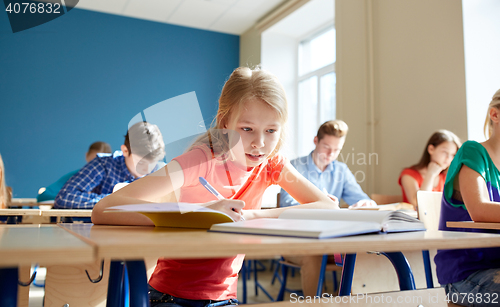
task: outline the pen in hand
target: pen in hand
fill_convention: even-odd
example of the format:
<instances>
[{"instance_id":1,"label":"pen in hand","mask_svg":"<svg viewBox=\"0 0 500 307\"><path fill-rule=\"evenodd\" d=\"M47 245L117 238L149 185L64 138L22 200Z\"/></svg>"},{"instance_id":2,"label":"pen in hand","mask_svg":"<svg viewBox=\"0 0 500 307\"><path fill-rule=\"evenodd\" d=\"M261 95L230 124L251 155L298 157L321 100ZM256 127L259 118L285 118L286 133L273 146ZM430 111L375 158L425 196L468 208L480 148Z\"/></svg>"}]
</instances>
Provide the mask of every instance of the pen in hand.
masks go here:
<instances>
[{"instance_id":1,"label":"pen in hand","mask_svg":"<svg viewBox=\"0 0 500 307\"><path fill-rule=\"evenodd\" d=\"M217 199L221 200L225 199L216 189L211 186L205 178L201 177L199 177L199 180L202 185L211 193L215 196L217 197ZM232 210L232 211L237 212L233 207ZM241 216L241 219L244 220L243 216Z\"/></svg>"}]
</instances>

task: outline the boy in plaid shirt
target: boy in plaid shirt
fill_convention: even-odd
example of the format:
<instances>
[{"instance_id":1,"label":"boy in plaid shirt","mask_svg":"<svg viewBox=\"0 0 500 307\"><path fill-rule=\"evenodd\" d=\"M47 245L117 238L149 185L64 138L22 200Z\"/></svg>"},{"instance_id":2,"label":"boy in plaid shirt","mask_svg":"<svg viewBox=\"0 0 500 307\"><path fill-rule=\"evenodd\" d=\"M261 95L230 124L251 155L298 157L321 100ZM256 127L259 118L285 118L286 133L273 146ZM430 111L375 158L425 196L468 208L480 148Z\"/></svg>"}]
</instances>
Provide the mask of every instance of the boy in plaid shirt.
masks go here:
<instances>
[{"instance_id":1,"label":"boy in plaid shirt","mask_svg":"<svg viewBox=\"0 0 500 307\"><path fill-rule=\"evenodd\" d=\"M97 202L106 196L113 192L114 186L119 183L131 182L162 167L157 163L165 156L164 144L162 134L157 126L144 121L145 122L139 122L130 127L125 137L124 143L121 147L121 151L116 151L112 154L100 154L94 159L85 165L79 172L69 179L60 191L55 199L54 208L65 209L92 209Z\"/></svg>"}]
</instances>

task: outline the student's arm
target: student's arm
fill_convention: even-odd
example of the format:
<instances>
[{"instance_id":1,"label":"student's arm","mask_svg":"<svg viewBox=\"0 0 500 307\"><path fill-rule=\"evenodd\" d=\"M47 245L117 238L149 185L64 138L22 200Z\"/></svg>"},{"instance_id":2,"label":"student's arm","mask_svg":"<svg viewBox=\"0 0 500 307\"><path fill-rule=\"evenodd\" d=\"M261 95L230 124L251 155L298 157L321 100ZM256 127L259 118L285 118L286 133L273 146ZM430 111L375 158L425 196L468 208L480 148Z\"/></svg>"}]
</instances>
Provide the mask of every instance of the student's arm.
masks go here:
<instances>
[{"instance_id":1,"label":"student's arm","mask_svg":"<svg viewBox=\"0 0 500 307\"><path fill-rule=\"evenodd\" d=\"M431 161L428 165L427 170L424 176L423 175L423 180L419 190L426 191L432 191L434 186L434 182L435 180L443 170L443 166L442 168L438 163Z\"/></svg>"},{"instance_id":2,"label":"student's arm","mask_svg":"<svg viewBox=\"0 0 500 307\"><path fill-rule=\"evenodd\" d=\"M139 213L125 212L103 212L109 207L120 205L133 204L138 204L152 202L181 188L184 183L184 175L181 166L177 161L173 160L164 167L157 171L149 175L137 180L104 198L95 205L92 214L92 223L97 224L120 225L141 225L154 226L153 222L149 218ZM235 220L241 219L241 210L244 206L244 202L237 200L223 200L221 201L211 202L207 203L207 207L224 212L229 215ZM236 209L235 213L232 209Z\"/></svg>"},{"instance_id":3,"label":"student's arm","mask_svg":"<svg viewBox=\"0 0 500 307\"><path fill-rule=\"evenodd\" d=\"M100 185L103 179L103 174L105 174L105 169L99 161L99 159L95 159L88 163L79 171L66 182L55 198L55 208L74 209L92 209L97 202L109 194L100 194L91 192L94 188Z\"/></svg>"},{"instance_id":4,"label":"student's arm","mask_svg":"<svg viewBox=\"0 0 500 307\"><path fill-rule=\"evenodd\" d=\"M405 194L409 202L413 205L416 210L417 208L417 192L419 189L418 184L416 179L409 175L403 175L401 178L401 185L405 192Z\"/></svg>"},{"instance_id":5,"label":"student's arm","mask_svg":"<svg viewBox=\"0 0 500 307\"><path fill-rule=\"evenodd\" d=\"M334 209L338 209L338 202L335 202L298 172L288 161L284 166L277 182L280 186L290 194L294 199L298 201L301 205L294 206L286 208L282 208L261 210L243 210L245 219L262 218L276 218L285 210L292 210L304 208Z\"/></svg>"},{"instance_id":6,"label":"student's arm","mask_svg":"<svg viewBox=\"0 0 500 307\"><path fill-rule=\"evenodd\" d=\"M488 190L484 178L478 173L467 166L463 164L458 176L460 192L465 205L473 221L480 222L500 222L500 203L490 201Z\"/></svg>"}]
</instances>

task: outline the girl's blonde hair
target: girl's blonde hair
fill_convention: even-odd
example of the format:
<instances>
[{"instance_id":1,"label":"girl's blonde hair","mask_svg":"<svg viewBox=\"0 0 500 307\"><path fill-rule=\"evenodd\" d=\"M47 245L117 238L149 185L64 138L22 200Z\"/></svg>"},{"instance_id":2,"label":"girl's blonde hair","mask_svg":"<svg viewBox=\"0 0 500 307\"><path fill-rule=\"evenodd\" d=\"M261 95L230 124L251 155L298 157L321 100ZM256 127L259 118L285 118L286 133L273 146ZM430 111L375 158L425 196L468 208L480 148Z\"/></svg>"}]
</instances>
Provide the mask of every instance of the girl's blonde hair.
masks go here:
<instances>
[{"instance_id":1,"label":"girl's blonde hair","mask_svg":"<svg viewBox=\"0 0 500 307\"><path fill-rule=\"evenodd\" d=\"M489 139L491 136L493 127L493 123L489 115L490 110L494 107L500 110L500 89L496 91L496 92L493 96L488 108L484 126L484 133L486 138Z\"/></svg>"},{"instance_id":2,"label":"girl's blonde hair","mask_svg":"<svg viewBox=\"0 0 500 307\"><path fill-rule=\"evenodd\" d=\"M215 157L224 159L228 158L227 154L231 146L227 131L223 129L236 121L244 108L244 104L251 99L257 99L265 103L272 111L276 112L281 125L280 138L270 157L274 156L280 149L283 145L285 137L286 125L288 116L286 95L283 87L277 78L269 72L258 68L252 69L245 67L239 67L233 71L223 88L219 100L219 105L218 110L210 129L203 135L198 138L190 147L188 151L197 146L204 145L210 147Z\"/></svg>"},{"instance_id":3,"label":"girl's blonde hair","mask_svg":"<svg viewBox=\"0 0 500 307\"><path fill-rule=\"evenodd\" d=\"M3 162L1 155L0 156L0 208L3 209L7 207L7 203L9 200L9 198L5 181L5 170Z\"/></svg>"}]
</instances>

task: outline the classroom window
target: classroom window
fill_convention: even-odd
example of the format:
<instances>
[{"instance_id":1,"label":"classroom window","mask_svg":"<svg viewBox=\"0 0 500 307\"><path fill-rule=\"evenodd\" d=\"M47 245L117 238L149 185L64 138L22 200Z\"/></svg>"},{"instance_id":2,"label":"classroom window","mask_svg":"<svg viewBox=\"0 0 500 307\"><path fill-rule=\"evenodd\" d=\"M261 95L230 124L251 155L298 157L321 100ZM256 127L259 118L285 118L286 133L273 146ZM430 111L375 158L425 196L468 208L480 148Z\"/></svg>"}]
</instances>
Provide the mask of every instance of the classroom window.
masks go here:
<instances>
[{"instance_id":1,"label":"classroom window","mask_svg":"<svg viewBox=\"0 0 500 307\"><path fill-rule=\"evenodd\" d=\"M298 156L307 155L314 147L312 139L316 134L318 128L323 122L336 118L336 83L335 64L336 58L335 47L335 30L332 26L307 37L299 42L298 47L298 76L297 81L298 97L297 124L299 132L298 137Z\"/></svg>"}]
</instances>

